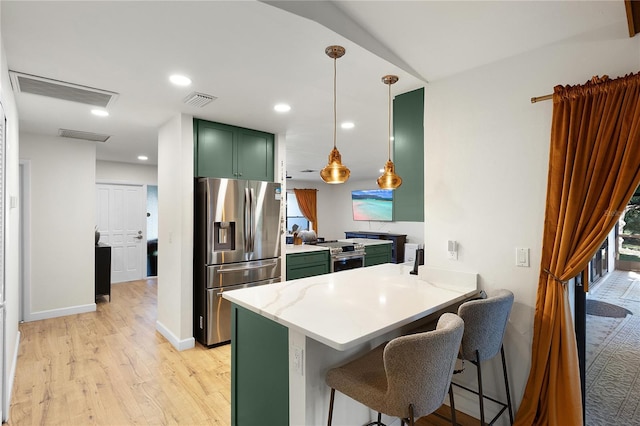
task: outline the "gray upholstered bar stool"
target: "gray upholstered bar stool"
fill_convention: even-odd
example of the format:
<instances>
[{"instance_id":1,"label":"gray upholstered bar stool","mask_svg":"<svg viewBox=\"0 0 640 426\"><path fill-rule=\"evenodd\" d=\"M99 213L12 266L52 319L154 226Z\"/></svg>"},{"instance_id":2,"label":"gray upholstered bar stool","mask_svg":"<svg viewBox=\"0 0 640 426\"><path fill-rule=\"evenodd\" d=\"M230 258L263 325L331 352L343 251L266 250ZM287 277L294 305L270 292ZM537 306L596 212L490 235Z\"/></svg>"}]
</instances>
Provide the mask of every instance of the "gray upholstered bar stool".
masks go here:
<instances>
[{"instance_id":1,"label":"gray upholstered bar stool","mask_svg":"<svg viewBox=\"0 0 640 426\"><path fill-rule=\"evenodd\" d=\"M442 405L450 387L453 370L457 357L465 324L457 314L445 313L440 318L436 329L432 331L398 337L343 366L329 370L326 376L326 382L331 388L331 394L328 423L331 426L332 420L335 389L378 412L378 421L368 425L381 425L381 413L400 418L403 426L405 421L413 426L415 419L432 413Z\"/></svg>"},{"instance_id":2,"label":"gray upholstered bar stool","mask_svg":"<svg viewBox=\"0 0 640 426\"><path fill-rule=\"evenodd\" d=\"M484 399L488 399L501 406L501 411L487 424L492 425L508 407L510 424L513 424L513 415L504 350L503 341L507 323L515 297L511 291L502 289L496 291L484 299L471 300L459 306L458 315L464 320L465 328L458 358L464 361L467 360L476 366L478 386L478 392L469 388L456 383L451 384L478 395L481 419L481 424L485 425ZM494 358L499 352L501 353L504 381L506 392L506 404L483 394L481 362ZM452 414L455 410L455 404L451 403ZM455 372L456 374L462 372L464 368Z\"/></svg>"}]
</instances>

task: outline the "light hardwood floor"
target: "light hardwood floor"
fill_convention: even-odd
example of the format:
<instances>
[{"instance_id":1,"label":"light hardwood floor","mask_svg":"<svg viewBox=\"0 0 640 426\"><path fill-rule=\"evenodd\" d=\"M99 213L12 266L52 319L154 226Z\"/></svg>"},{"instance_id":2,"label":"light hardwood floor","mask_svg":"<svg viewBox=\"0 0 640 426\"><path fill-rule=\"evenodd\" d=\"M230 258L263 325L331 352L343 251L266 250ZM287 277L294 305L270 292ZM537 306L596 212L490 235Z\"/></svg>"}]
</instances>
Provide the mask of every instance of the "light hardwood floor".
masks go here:
<instances>
[{"instance_id":1,"label":"light hardwood floor","mask_svg":"<svg viewBox=\"0 0 640 426\"><path fill-rule=\"evenodd\" d=\"M112 285L112 301L99 299L96 312L20 324L21 339L8 425L147 425L230 425L230 345L207 349L198 344L192 350L178 351L155 330L157 289L155 278ZM437 426L448 423L434 416L419 420L419 426ZM461 426L476 425L479 421L466 417L458 419Z\"/></svg>"}]
</instances>

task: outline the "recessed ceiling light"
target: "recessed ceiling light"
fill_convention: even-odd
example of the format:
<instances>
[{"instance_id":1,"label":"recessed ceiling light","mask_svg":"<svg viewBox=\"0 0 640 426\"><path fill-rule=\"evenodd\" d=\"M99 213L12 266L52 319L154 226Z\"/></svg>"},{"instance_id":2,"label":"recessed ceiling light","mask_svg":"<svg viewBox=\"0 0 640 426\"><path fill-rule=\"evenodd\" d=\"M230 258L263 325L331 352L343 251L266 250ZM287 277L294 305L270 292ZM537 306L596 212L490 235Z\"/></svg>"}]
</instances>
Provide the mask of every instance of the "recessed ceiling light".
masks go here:
<instances>
[{"instance_id":1,"label":"recessed ceiling light","mask_svg":"<svg viewBox=\"0 0 640 426\"><path fill-rule=\"evenodd\" d=\"M175 74L177 75L171 75L169 78L172 83L179 86L187 86L191 84L191 79L185 76Z\"/></svg>"},{"instance_id":2,"label":"recessed ceiling light","mask_svg":"<svg viewBox=\"0 0 640 426\"><path fill-rule=\"evenodd\" d=\"M148 160L148 157L144 155L140 155L136 158L138 158L138 160L144 161Z\"/></svg>"},{"instance_id":3,"label":"recessed ceiling light","mask_svg":"<svg viewBox=\"0 0 640 426\"><path fill-rule=\"evenodd\" d=\"M353 122L343 122L341 125L342 128L345 129L351 129L355 126Z\"/></svg>"},{"instance_id":4,"label":"recessed ceiling light","mask_svg":"<svg viewBox=\"0 0 640 426\"><path fill-rule=\"evenodd\" d=\"M277 104L274 106L274 110L278 112L289 112L291 109L290 105L286 104Z\"/></svg>"},{"instance_id":5,"label":"recessed ceiling light","mask_svg":"<svg viewBox=\"0 0 640 426\"><path fill-rule=\"evenodd\" d=\"M384 172L384 169L379 169L379 172L382 173Z\"/></svg>"},{"instance_id":6,"label":"recessed ceiling light","mask_svg":"<svg viewBox=\"0 0 640 426\"><path fill-rule=\"evenodd\" d=\"M109 112L105 110L99 109L92 109L91 112L92 114L100 117L104 117L109 116Z\"/></svg>"}]
</instances>

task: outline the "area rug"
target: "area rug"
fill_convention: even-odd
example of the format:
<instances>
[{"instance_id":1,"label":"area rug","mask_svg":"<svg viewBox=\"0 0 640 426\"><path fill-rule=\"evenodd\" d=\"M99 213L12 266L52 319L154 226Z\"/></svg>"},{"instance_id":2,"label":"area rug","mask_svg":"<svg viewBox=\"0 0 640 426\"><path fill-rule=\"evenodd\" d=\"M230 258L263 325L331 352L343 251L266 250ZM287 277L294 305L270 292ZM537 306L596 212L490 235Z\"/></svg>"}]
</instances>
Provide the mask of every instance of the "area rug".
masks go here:
<instances>
[{"instance_id":1,"label":"area rug","mask_svg":"<svg viewBox=\"0 0 640 426\"><path fill-rule=\"evenodd\" d=\"M640 293L640 275L632 272L615 271L596 287L592 287L587 297L586 386L585 422L586 426L636 425L640 426Z\"/></svg>"},{"instance_id":2,"label":"area rug","mask_svg":"<svg viewBox=\"0 0 640 426\"><path fill-rule=\"evenodd\" d=\"M586 312L588 315L592 315L604 317L617 318L624 318L628 315L632 315L632 312L625 308L617 305L599 300L587 299L586 302Z\"/></svg>"}]
</instances>

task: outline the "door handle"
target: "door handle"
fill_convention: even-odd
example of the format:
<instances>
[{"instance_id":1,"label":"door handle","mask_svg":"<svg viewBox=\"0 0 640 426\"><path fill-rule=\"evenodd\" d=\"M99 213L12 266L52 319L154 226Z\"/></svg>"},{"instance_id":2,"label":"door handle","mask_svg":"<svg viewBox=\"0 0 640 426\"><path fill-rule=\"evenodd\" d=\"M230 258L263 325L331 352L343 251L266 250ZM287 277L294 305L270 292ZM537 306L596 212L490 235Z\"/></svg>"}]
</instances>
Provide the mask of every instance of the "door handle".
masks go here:
<instances>
[{"instance_id":1,"label":"door handle","mask_svg":"<svg viewBox=\"0 0 640 426\"><path fill-rule=\"evenodd\" d=\"M143 237L142 235L138 235L133 238L135 238L140 240L144 238Z\"/></svg>"}]
</instances>

